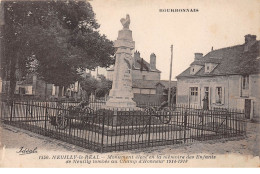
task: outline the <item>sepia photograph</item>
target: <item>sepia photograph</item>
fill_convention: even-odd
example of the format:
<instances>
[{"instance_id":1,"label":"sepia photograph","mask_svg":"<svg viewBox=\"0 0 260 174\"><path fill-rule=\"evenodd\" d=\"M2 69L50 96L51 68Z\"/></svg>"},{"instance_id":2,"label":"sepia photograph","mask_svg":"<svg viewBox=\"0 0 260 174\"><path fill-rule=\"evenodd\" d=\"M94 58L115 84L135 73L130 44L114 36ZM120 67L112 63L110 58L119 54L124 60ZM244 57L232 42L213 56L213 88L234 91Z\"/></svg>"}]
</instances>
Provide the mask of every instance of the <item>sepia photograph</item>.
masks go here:
<instances>
[{"instance_id":1,"label":"sepia photograph","mask_svg":"<svg viewBox=\"0 0 260 174\"><path fill-rule=\"evenodd\" d=\"M0 0L0 168L199 168L259 168L260 164L260 9L260 0L160 0Z\"/></svg>"}]
</instances>

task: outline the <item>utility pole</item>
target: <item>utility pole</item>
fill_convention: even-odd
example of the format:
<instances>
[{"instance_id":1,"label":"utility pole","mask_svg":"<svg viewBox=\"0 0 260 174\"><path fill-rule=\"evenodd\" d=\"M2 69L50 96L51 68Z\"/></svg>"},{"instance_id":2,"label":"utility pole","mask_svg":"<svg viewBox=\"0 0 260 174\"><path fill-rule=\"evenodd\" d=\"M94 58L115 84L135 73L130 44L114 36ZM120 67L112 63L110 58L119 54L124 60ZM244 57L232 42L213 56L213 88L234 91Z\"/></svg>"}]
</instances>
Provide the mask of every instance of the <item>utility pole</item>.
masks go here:
<instances>
[{"instance_id":1,"label":"utility pole","mask_svg":"<svg viewBox=\"0 0 260 174\"><path fill-rule=\"evenodd\" d=\"M0 1L0 91L1 93L4 89L2 88L5 87L2 83L2 81L6 80L3 78L6 77L6 68L4 68L3 63L5 58L4 57L5 53L4 52L4 27L5 23L4 16L4 2L1 0Z\"/></svg>"},{"instance_id":2,"label":"utility pole","mask_svg":"<svg viewBox=\"0 0 260 174\"><path fill-rule=\"evenodd\" d=\"M171 105L170 99L171 89L171 82L172 70L172 66L173 52L173 45L171 45L171 55L170 68L169 83L168 98L168 107L172 106Z\"/></svg>"},{"instance_id":3,"label":"utility pole","mask_svg":"<svg viewBox=\"0 0 260 174\"><path fill-rule=\"evenodd\" d=\"M98 66L97 68L97 72L96 77L98 80L98 74L99 76L98 71Z\"/></svg>"}]
</instances>

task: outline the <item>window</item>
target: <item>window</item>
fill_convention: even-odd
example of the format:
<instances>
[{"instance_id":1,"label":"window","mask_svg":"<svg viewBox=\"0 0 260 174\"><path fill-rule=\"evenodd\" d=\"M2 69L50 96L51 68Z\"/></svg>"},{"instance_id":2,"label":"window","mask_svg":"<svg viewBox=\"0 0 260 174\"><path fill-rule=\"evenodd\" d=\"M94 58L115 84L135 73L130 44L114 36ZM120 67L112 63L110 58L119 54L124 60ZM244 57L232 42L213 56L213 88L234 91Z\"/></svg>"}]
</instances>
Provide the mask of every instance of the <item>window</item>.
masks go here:
<instances>
[{"instance_id":1,"label":"window","mask_svg":"<svg viewBox=\"0 0 260 174\"><path fill-rule=\"evenodd\" d=\"M211 71L210 65L208 64L206 64L205 69L205 73L210 73Z\"/></svg>"},{"instance_id":2,"label":"window","mask_svg":"<svg viewBox=\"0 0 260 174\"><path fill-rule=\"evenodd\" d=\"M222 91L223 93L222 87L216 87L216 103L218 104L222 104L223 103L223 99L221 98L223 98L223 94Z\"/></svg>"},{"instance_id":3,"label":"window","mask_svg":"<svg viewBox=\"0 0 260 174\"><path fill-rule=\"evenodd\" d=\"M216 63L205 63L205 73L210 73L216 68L218 64Z\"/></svg>"},{"instance_id":4,"label":"window","mask_svg":"<svg viewBox=\"0 0 260 174\"><path fill-rule=\"evenodd\" d=\"M191 65L190 70L190 74L193 75L197 73L203 66L199 65Z\"/></svg>"},{"instance_id":5,"label":"window","mask_svg":"<svg viewBox=\"0 0 260 174\"><path fill-rule=\"evenodd\" d=\"M243 76L242 79L242 89L245 90L249 89L249 76L247 75L248 76Z\"/></svg>"},{"instance_id":6,"label":"window","mask_svg":"<svg viewBox=\"0 0 260 174\"><path fill-rule=\"evenodd\" d=\"M197 102L198 100L198 87L191 87L190 90L190 102L193 103Z\"/></svg>"}]
</instances>

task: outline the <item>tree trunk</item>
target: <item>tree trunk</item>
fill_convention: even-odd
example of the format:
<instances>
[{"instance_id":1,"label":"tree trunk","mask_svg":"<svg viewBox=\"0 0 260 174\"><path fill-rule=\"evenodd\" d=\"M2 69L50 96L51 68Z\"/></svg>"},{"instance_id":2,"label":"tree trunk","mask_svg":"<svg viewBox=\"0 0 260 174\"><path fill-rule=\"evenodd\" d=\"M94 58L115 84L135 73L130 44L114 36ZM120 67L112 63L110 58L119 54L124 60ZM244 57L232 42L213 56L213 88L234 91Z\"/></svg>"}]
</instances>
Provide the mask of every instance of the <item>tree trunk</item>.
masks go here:
<instances>
[{"instance_id":1,"label":"tree trunk","mask_svg":"<svg viewBox=\"0 0 260 174\"><path fill-rule=\"evenodd\" d=\"M47 98L47 83L45 81L45 96L44 97L46 101Z\"/></svg>"},{"instance_id":2,"label":"tree trunk","mask_svg":"<svg viewBox=\"0 0 260 174\"><path fill-rule=\"evenodd\" d=\"M8 97L10 100L14 100L14 96L16 84L15 69L16 71L16 58L14 54L13 53L10 63L10 82L9 95Z\"/></svg>"}]
</instances>

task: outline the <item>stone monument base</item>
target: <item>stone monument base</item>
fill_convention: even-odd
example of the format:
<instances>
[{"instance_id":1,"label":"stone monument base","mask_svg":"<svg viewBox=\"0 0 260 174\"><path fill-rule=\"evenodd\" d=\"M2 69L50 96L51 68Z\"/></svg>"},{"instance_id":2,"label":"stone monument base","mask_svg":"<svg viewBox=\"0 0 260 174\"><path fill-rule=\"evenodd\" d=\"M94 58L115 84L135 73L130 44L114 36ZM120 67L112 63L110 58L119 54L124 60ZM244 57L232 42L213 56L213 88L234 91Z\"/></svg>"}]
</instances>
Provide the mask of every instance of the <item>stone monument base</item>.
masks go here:
<instances>
[{"instance_id":1,"label":"stone monument base","mask_svg":"<svg viewBox=\"0 0 260 174\"><path fill-rule=\"evenodd\" d=\"M131 99L129 99L122 97L110 97L108 101L105 103L107 104L102 107L105 109L109 109L121 111L136 110L140 110L140 108L136 107L136 103Z\"/></svg>"}]
</instances>

